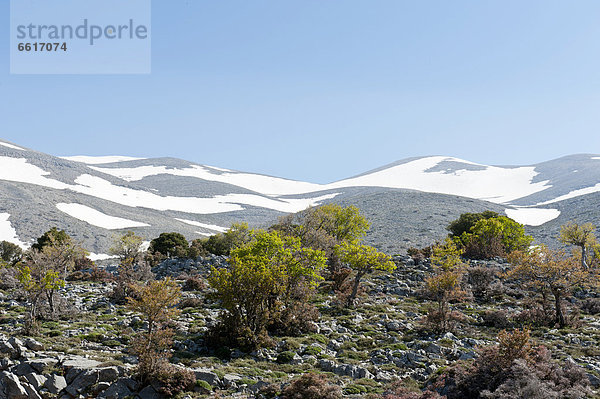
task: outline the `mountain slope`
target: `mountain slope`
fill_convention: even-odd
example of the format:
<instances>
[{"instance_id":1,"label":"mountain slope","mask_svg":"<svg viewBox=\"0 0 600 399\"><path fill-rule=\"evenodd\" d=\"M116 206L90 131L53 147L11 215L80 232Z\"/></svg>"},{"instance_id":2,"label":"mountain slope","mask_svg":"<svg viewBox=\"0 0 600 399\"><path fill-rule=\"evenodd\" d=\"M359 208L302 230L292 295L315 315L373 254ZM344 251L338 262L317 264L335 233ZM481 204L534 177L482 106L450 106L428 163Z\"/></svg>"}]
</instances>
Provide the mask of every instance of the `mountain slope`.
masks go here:
<instances>
[{"instance_id":1,"label":"mountain slope","mask_svg":"<svg viewBox=\"0 0 600 399\"><path fill-rule=\"evenodd\" d=\"M596 209L600 197L593 192L600 192L600 157L593 155L575 155L531 166L487 166L449 157L437 156L406 159L357 176L328 184L317 184L225 169L172 158L149 159L118 156L94 157L84 156L58 157L23 148L15 144L0 141L0 237L25 246L53 225L65 229L94 253L106 253L115 234L131 228L149 240L164 231L179 231L192 239L222 231L234 222L245 221L255 226L263 226L273 222L281 215L328 202L357 205L374 224L366 240L389 252L400 252L409 246L427 245L445 235L445 226L462 213L488 209L506 213L520 222L532 225L531 231L542 239L548 238L546 226L550 227L579 214L577 209Z\"/></svg>"}]
</instances>

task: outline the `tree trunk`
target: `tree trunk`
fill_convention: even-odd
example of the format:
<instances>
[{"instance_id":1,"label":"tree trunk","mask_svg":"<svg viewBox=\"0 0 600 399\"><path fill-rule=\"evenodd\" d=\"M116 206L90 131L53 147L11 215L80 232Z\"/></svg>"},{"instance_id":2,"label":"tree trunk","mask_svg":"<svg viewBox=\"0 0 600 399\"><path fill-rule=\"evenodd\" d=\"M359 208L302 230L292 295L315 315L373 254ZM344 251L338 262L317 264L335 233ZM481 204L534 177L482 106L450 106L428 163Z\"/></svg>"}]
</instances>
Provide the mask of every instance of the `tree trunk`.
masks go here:
<instances>
[{"instance_id":1,"label":"tree trunk","mask_svg":"<svg viewBox=\"0 0 600 399\"><path fill-rule=\"evenodd\" d=\"M562 310L561 301L561 296L559 292L555 291L553 293L555 300L556 322L562 328L566 326L566 321Z\"/></svg>"},{"instance_id":2,"label":"tree trunk","mask_svg":"<svg viewBox=\"0 0 600 399\"><path fill-rule=\"evenodd\" d=\"M359 286L362 275L358 272L357 274L354 281L351 294L348 299L348 306L351 306L356 298L358 291Z\"/></svg>"},{"instance_id":3,"label":"tree trunk","mask_svg":"<svg viewBox=\"0 0 600 399\"><path fill-rule=\"evenodd\" d=\"M48 304L50 309L50 318L53 319L54 319L55 312L54 299L54 291L52 290L48 290L47 293Z\"/></svg>"},{"instance_id":4,"label":"tree trunk","mask_svg":"<svg viewBox=\"0 0 600 399\"><path fill-rule=\"evenodd\" d=\"M585 271L586 270L589 268L587 262L587 249L585 245L584 244L581 248L582 250L582 254L581 259L582 267Z\"/></svg>"}]
</instances>

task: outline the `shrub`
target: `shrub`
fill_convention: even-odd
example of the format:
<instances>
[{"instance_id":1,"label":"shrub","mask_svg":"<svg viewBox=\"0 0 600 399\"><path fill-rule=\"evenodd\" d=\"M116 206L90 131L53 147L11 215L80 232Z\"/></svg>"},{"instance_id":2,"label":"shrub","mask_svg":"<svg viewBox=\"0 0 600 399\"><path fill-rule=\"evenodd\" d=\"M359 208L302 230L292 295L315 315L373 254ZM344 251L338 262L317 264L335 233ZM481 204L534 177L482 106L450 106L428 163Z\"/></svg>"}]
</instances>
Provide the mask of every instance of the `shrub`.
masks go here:
<instances>
[{"instance_id":1,"label":"shrub","mask_svg":"<svg viewBox=\"0 0 600 399\"><path fill-rule=\"evenodd\" d=\"M201 291L205 289L206 289L206 283L199 277L197 276L193 276L186 279L182 288L184 292L185 291Z\"/></svg>"},{"instance_id":2,"label":"shrub","mask_svg":"<svg viewBox=\"0 0 600 399\"><path fill-rule=\"evenodd\" d=\"M157 374L156 379L160 383L159 392L169 397L172 397L180 393L193 390L196 384L196 378L194 372L190 370L179 368L169 365L163 369ZM208 385L209 389L210 392L210 385Z\"/></svg>"},{"instance_id":3,"label":"shrub","mask_svg":"<svg viewBox=\"0 0 600 399\"><path fill-rule=\"evenodd\" d=\"M488 259L497 256L504 256L516 250L526 250L534 238L525 234L523 226L512 219L490 211L486 211L481 213L467 213L463 214L456 220L451 223L447 228L450 232L449 236L463 247L463 253L466 257L474 259Z\"/></svg>"},{"instance_id":4,"label":"shrub","mask_svg":"<svg viewBox=\"0 0 600 399\"><path fill-rule=\"evenodd\" d=\"M477 298L482 298L486 296L489 287L491 283L494 279L496 275L496 271L488 267L472 267L468 269L467 276L468 281L471 286L472 294Z\"/></svg>"},{"instance_id":5,"label":"shrub","mask_svg":"<svg viewBox=\"0 0 600 399\"><path fill-rule=\"evenodd\" d=\"M280 391L278 385L274 384L270 384L265 386L261 388L259 392L264 398L269 399L273 399L277 397L279 395Z\"/></svg>"},{"instance_id":6,"label":"shrub","mask_svg":"<svg viewBox=\"0 0 600 399\"><path fill-rule=\"evenodd\" d=\"M494 398L498 399L521 398L576 398L585 397L589 394L588 383L585 373L572 363L566 362L562 366L552 361L549 351L543 346L531 347L528 330L509 332L503 331L498 335L499 345L491 347L487 347L480 350L480 356L471 364L459 364L446 370L437 382L443 385L440 389L447 395L448 399L463 399Z\"/></svg>"},{"instance_id":7,"label":"shrub","mask_svg":"<svg viewBox=\"0 0 600 399\"><path fill-rule=\"evenodd\" d=\"M322 279L318 273L325 267L325 258L322 252L302 247L299 239L292 237L282 237L277 233L270 233L262 231L254 231L252 241L247 244L232 251L228 268L217 269L213 267L208 281L216 291L212 296L221 302L225 310L221 315L221 322L210 336L217 339L216 345L233 345L251 350L268 342L267 327L279 324L282 316L299 303L307 302L318 281Z\"/></svg>"},{"instance_id":8,"label":"shrub","mask_svg":"<svg viewBox=\"0 0 600 399\"><path fill-rule=\"evenodd\" d=\"M588 397L592 393L588 386L589 381L584 371L572 362L566 362L563 366L552 364L548 355L540 355L544 357L539 359L533 365L522 359L515 360L508 371L509 376L494 392L486 391L481 392L481 397L488 399L507 399L520 398L537 399L560 398L581 398Z\"/></svg>"},{"instance_id":9,"label":"shrub","mask_svg":"<svg viewBox=\"0 0 600 399\"><path fill-rule=\"evenodd\" d=\"M137 372L142 381L148 381L165 371L169 351L172 341L173 332L171 328L167 327L166 323L172 320L178 313L174 306L179 302L180 294L179 286L173 281L168 279L157 281L153 281L144 286L133 286L135 298L128 298L128 309L141 314L148 325L147 331L138 335L134 340L132 346L132 352L138 356Z\"/></svg>"},{"instance_id":10,"label":"shrub","mask_svg":"<svg viewBox=\"0 0 600 399\"><path fill-rule=\"evenodd\" d=\"M427 324L432 326L440 332L450 331L452 320L456 320L456 314L451 318L452 310L449 305L450 301L461 300L464 294L460 286L463 264L456 246L450 239L445 244L434 247L431 260L435 270L434 275L427 278L425 282L426 292L430 299L434 300L437 304L436 309L428 312Z\"/></svg>"},{"instance_id":11,"label":"shrub","mask_svg":"<svg viewBox=\"0 0 600 399\"><path fill-rule=\"evenodd\" d=\"M205 239L193 242L193 246L201 246L204 251L216 255L230 255L231 251L249 242L251 238L251 231L246 223L234 223L226 232L213 235Z\"/></svg>"},{"instance_id":12,"label":"shrub","mask_svg":"<svg viewBox=\"0 0 600 399\"><path fill-rule=\"evenodd\" d=\"M115 276L111 273L102 268L96 267L98 266L93 266L89 277L91 281L98 282L108 282L113 281L115 280Z\"/></svg>"},{"instance_id":13,"label":"shrub","mask_svg":"<svg viewBox=\"0 0 600 399\"><path fill-rule=\"evenodd\" d=\"M411 387L405 386L403 381L397 381L392 384L389 388L385 390L383 394L376 397L383 399L444 399L447 397L441 395L437 392L428 388L423 391L420 390L416 387Z\"/></svg>"},{"instance_id":14,"label":"shrub","mask_svg":"<svg viewBox=\"0 0 600 399\"><path fill-rule=\"evenodd\" d=\"M182 309L189 308L197 308L202 306L203 305L203 301L201 299L193 297L189 297L182 299L178 305L178 308Z\"/></svg>"},{"instance_id":15,"label":"shrub","mask_svg":"<svg viewBox=\"0 0 600 399\"><path fill-rule=\"evenodd\" d=\"M506 310L488 310L482 316L483 320L483 324L486 326L498 328L507 328L512 324L508 318Z\"/></svg>"},{"instance_id":16,"label":"shrub","mask_svg":"<svg viewBox=\"0 0 600 399\"><path fill-rule=\"evenodd\" d=\"M416 262L414 263L421 263L426 259L431 257L432 253L432 246L427 246L429 247L419 248L412 247L407 250L407 254Z\"/></svg>"},{"instance_id":17,"label":"shrub","mask_svg":"<svg viewBox=\"0 0 600 399\"><path fill-rule=\"evenodd\" d=\"M274 317L268 328L268 330L280 335L289 336L298 336L307 332L315 332L316 328L314 322L319 318L320 314L316 307L312 304L299 301L296 301L289 304L284 308L281 311L279 315Z\"/></svg>"},{"instance_id":18,"label":"shrub","mask_svg":"<svg viewBox=\"0 0 600 399\"><path fill-rule=\"evenodd\" d=\"M276 361L281 364L286 363L290 363L293 359L296 354L295 352L291 351L285 351L278 354Z\"/></svg>"},{"instance_id":19,"label":"shrub","mask_svg":"<svg viewBox=\"0 0 600 399\"><path fill-rule=\"evenodd\" d=\"M499 216L499 214L495 212L491 211L486 211L479 213L465 213L461 214L459 218L448 225L446 229L450 232L450 236L459 238L466 234L470 233L473 226L480 220L494 218Z\"/></svg>"},{"instance_id":20,"label":"shrub","mask_svg":"<svg viewBox=\"0 0 600 399\"><path fill-rule=\"evenodd\" d=\"M342 397L341 390L338 386L331 384L326 376L322 374L308 373L294 380L288 385L283 390L280 397L282 399L338 399Z\"/></svg>"},{"instance_id":21,"label":"shrub","mask_svg":"<svg viewBox=\"0 0 600 399\"><path fill-rule=\"evenodd\" d=\"M588 298L582 302L581 307L582 310L590 314L600 314L600 298Z\"/></svg>"},{"instance_id":22,"label":"shrub","mask_svg":"<svg viewBox=\"0 0 600 399\"><path fill-rule=\"evenodd\" d=\"M167 257L185 257L187 256L189 244L185 237L181 233L172 232L170 233L162 233L156 238L151 241L148 250L149 253L159 253Z\"/></svg>"},{"instance_id":23,"label":"shrub","mask_svg":"<svg viewBox=\"0 0 600 399\"><path fill-rule=\"evenodd\" d=\"M197 380L196 383L196 387L200 389L201 391L205 391L202 393L208 393L212 391L212 386L207 382L203 380Z\"/></svg>"}]
</instances>

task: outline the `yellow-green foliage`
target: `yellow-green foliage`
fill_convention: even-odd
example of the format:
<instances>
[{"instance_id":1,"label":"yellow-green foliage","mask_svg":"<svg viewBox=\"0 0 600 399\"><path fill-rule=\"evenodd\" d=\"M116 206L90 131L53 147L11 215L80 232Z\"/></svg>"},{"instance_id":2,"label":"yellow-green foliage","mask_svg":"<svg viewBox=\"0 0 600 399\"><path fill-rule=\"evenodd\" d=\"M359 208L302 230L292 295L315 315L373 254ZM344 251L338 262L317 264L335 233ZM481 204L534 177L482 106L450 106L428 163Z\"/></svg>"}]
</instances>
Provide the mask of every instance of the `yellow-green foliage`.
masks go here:
<instances>
[{"instance_id":1,"label":"yellow-green foliage","mask_svg":"<svg viewBox=\"0 0 600 399\"><path fill-rule=\"evenodd\" d=\"M302 246L300 240L295 237L282 237L278 232L251 231L252 241L233 250L229 259L230 267L217 269L213 267L208 280L210 284L216 291L214 295L228 312L227 316L232 318L233 325L241 330L232 332L249 335L251 341L265 332L266 327L281 310L292 301L298 299L295 293L301 287L307 296L322 278L319 273L325 266L326 258L323 252Z\"/></svg>"},{"instance_id":2,"label":"yellow-green foliage","mask_svg":"<svg viewBox=\"0 0 600 399\"><path fill-rule=\"evenodd\" d=\"M574 222L569 222L568 224L561 226L560 231L559 241L565 244L577 246L581 248L581 263L585 268L589 267L587 263L588 251L591 247L593 254L597 256L599 248L594 232L596 228L593 224L589 223L580 225Z\"/></svg>"},{"instance_id":3,"label":"yellow-green foliage","mask_svg":"<svg viewBox=\"0 0 600 399\"><path fill-rule=\"evenodd\" d=\"M525 234L524 226L513 220L504 216L499 216L495 217L481 219L474 223L469 232L462 233L458 241L464 245L465 249L465 255L472 258L489 258L495 256L504 256L514 251L527 249L531 244L534 239L530 236Z\"/></svg>"},{"instance_id":4,"label":"yellow-green foliage","mask_svg":"<svg viewBox=\"0 0 600 399\"><path fill-rule=\"evenodd\" d=\"M431 260L434 268L434 274L426 279L425 283L427 292L430 297L437 302L437 309L429 315L433 322L440 331L447 331L449 327L449 315L450 311L449 302L460 298L463 294L460 285L464 265L460 257L460 251L453 240L448 239L444 244L437 245L433 248Z\"/></svg>"},{"instance_id":5,"label":"yellow-green foliage","mask_svg":"<svg viewBox=\"0 0 600 399\"><path fill-rule=\"evenodd\" d=\"M352 269L355 273L354 282L350 296L348 298L348 305L352 304L356 297L361 279L366 275L378 270L390 273L394 271L396 267L389 256L376 250L375 248L365 245L361 245L353 242L345 241L336 247L336 251L341 261Z\"/></svg>"}]
</instances>

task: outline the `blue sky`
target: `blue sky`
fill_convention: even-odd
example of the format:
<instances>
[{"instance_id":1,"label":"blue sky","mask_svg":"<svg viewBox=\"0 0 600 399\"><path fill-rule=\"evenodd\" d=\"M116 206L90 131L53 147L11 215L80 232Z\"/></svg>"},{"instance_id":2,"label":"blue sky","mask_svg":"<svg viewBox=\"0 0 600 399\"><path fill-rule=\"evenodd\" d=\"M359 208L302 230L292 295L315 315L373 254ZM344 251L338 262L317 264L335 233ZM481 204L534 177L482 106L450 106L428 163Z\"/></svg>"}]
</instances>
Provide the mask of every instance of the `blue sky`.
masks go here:
<instances>
[{"instance_id":1,"label":"blue sky","mask_svg":"<svg viewBox=\"0 0 600 399\"><path fill-rule=\"evenodd\" d=\"M152 73L148 75L9 75L9 26L0 24L0 137L24 146L56 155L94 155L171 156L201 163L316 182L335 181L406 157L438 154L455 156L478 162L496 164L529 164L573 153L600 153L600 1L457 1L314 0L260 1L154 0L152 12ZM0 4L0 20L9 21L8 0Z\"/></svg>"}]
</instances>

